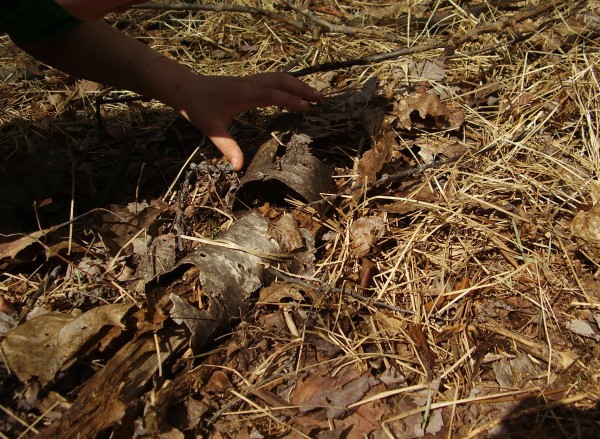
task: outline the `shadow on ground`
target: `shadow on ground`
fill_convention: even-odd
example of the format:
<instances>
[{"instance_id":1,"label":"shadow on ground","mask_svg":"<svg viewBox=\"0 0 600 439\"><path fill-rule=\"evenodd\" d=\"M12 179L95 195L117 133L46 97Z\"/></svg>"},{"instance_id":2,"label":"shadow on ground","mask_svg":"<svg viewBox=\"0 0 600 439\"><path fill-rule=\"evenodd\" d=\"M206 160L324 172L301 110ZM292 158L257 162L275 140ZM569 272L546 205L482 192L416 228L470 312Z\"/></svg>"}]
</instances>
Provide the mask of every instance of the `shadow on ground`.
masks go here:
<instances>
[{"instance_id":1,"label":"shadow on ground","mask_svg":"<svg viewBox=\"0 0 600 439\"><path fill-rule=\"evenodd\" d=\"M531 439L570 439L574 438L583 439L600 438L600 401L590 410L581 410L569 405L565 406L559 405L553 409L543 405L539 399L533 398L526 398L514 410L503 419L502 423L490 431L486 437L490 439L518 439L522 438Z\"/></svg>"},{"instance_id":2,"label":"shadow on ground","mask_svg":"<svg viewBox=\"0 0 600 439\"><path fill-rule=\"evenodd\" d=\"M153 199L164 194L195 147L203 144L201 133L185 121L166 111L139 112L136 126L121 118L106 118L100 123L92 116L76 119L71 115L34 121L14 120L0 127L0 182L0 233L4 234L28 232L62 223L69 219L72 198L76 215L109 204ZM205 153L218 158L218 152L209 146L201 149Z\"/></svg>"}]
</instances>

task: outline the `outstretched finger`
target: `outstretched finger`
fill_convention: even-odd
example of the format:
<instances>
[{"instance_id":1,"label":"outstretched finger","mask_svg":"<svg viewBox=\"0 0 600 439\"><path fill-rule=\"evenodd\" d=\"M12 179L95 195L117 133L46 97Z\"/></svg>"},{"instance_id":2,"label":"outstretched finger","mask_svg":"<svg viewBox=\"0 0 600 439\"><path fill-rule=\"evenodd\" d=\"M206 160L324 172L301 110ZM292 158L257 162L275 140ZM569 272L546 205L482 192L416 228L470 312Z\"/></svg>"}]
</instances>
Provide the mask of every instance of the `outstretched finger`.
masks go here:
<instances>
[{"instance_id":1,"label":"outstretched finger","mask_svg":"<svg viewBox=\"0 0 600 439\"><path fill-rule=\"evenodd\" d=\"M208 137L227 159L231 164L234 171L240 171L243 166L243 154L238 144L227 131L217 133L215 134L206 133Z\"/></svg>"},{"instance_id":2,"label":"outstretched finger","mask_svg":"<svg viewBox=\"0 0 600 439\"><path fill-rule=\"evenodd\" d=\"M284 107L292 110L303 111L310 109L310 102L299 96L277 89L271 88L269 89L256 89L251 91L244 100L245 106L241 111L245 111L252 108L273 106Z\"/></svg>"},{"instance_id":3,"label":"outstretched finger","mask_svg":"<svg viewBox=\"0 0 600 439\"><path fill-rule=\"evenodd\" d=\"M288 74L279 72L272 72L270 73L266 73L254 75L248 77L256 87L266 89L277 89L299 97L310 102L319 102L323 97L322 93L300 80Z\"/></svg>"}]
</instances>

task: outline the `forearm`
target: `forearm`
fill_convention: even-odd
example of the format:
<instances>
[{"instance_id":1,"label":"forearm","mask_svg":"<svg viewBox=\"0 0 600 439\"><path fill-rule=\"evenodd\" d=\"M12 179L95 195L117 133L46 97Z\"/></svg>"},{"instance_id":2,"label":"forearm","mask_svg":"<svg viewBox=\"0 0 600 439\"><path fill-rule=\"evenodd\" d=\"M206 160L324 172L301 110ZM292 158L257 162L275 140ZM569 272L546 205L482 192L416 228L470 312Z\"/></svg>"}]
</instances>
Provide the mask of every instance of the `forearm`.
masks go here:
<instances>
[{"instance_id":1,"label":"forearm","mask_svg":"<svg viewBox=\"0 0 600 439\"><path fill-rule=\"evenodd\" d=\"M180 76L191 75L187 68L163 57L157 52L138 41L118 31L102 21L95 21L83 23L59 38L37 42L14 42L26 51L42 61L50 65L74 76L133 91L160 100L169 104L172 96L162 88L169 87L169 82L176 82ZM161 75L165 69L169 71L168 77ZM153 74L153 70L160 70ZM152 77L160 75L164 77Z\"/></svg>"},{"instance_id":2,"label":"forearm","mask_svg":"<svg viewBox=\"0 0 600 439\"><path fill-rule=\"evenodd\" d=\"M238 77L223 77L196 75L187 67L165 57L138 41L99 21L82 23L59 38L31 43L15 41L19 46L44 62L75 76L126 89L157 99L170 106L204 132L232 163L236 171L242 168L243 156L238 144L228 132L229 125L237 114L254 108L274 105L295 110L307 110L311 102L320 101L322 95L296 78L283 73L269 73Z\"/></svg>"}]
</instances>

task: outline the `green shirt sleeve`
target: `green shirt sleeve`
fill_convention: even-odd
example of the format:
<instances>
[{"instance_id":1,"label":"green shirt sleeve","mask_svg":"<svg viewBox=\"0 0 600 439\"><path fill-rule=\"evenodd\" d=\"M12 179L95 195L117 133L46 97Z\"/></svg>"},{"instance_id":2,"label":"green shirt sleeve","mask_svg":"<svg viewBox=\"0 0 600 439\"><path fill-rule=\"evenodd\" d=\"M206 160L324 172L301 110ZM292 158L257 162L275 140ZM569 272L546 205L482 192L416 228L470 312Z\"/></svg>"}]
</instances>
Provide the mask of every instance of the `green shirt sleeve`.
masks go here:
<instances>
[{"instance_id":1,"label":"green shirt sleeve","mask_svg":"<svg viewBox=\"0 0 600 439\"><path fill-rule=\"evenodd\" d=\"M71 15L52 0L0 0L0 31L9 34L12 39L24 41L36 41L45 40L60 36L81 23L81 21Z\"/></svg>"}]
</instances>

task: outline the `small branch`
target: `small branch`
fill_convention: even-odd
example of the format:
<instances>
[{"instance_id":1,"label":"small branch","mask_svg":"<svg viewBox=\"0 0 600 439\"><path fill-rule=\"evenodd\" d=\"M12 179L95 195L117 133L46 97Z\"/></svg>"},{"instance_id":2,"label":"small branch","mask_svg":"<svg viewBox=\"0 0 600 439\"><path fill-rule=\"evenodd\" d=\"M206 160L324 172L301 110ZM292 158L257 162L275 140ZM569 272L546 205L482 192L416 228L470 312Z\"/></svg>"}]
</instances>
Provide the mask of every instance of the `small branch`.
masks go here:
<instances>
[{"instance_id":1,"label":"small branch","mask_svg":"<svg viewBox=\"0 0 600 439\"><path fill-rule=\"evenodd\" d=\"M551 9L566 3L566 0L562 0L557 2L544 2L539 6L531 8L511 16L505 17L493 23L481 23L468 32L460 34L458 34L449 40L435 40L425 43L400 49L395 51L373 54L363 57L351 59L343 61L330 62L312 66L289 73L294 76L299 77L318 72L334 70L361 65L368 65L373 63L432 50L444 49L447 55L451 55L458 47L467 42L476 41L479 36L490 33L504 34L513 29L517 23L534 18L546 12ZM522 32L523 35L534 35L536 31ZM523 37L519 37L513 41L521 41ZM580 2L576 6L579 7L584 3Z\"/></svg>"},{"instance_id":2,"label":"small branch","mask_svg":"<svg viewBox=\"0 0 600 439\"><path fill-rule=\"evenodd\" d=\"M457 161L465 155L465 154L454 157L435 160L430 163L421 165L399 172L385 175L375 181L368 183L357 183L353 185L348 189L343 192L326 196L319 200L307 204L307 206L313 206L333 201L344 196L350 196L354 191L375 188L394 181L423 172L428 169L434 168Z\"/></svg>"},{"instance_id":3,"label":"small branch","mask_svg":"<svg viewBox=\"0 0 600 439\"><path fill-rule=\"evenodd\" d=\"M172 4L166 3L145 3L133 6L131 8L140 9L166 11L190 11L223 12L245 13L258 16L263 16L289 25L301 31L310 31L316 36L319 32L323 31L346 34L354 36L378 38L390 41L397 41L400 37L394 34L373 29L368 29L343 25L335 24L312 14L307 10L296 7L290 2L286 0L281 0L287 7L303 16L305 21L297 20L290 17L271 10L240 5L218 4L190 4L176 3Z\"/></svg>"},{"instance_id":4,"label":"small branch","mask_svg":"<svg viewBox=\"0 0 600 439\"><path fill-rule=\"evenodd\" d=\"M355 36L379 38L391 41L397 41L400 37L397 35L387 32L380 31L375 29L370 29L334 24L326 20L312 14L311 14L309 10L300 8L294 5L291 1L285 0L279 0L294 11L300 14L320 30L325 30L334 33L340 33Z\"/></svg>"},{"instance_id":5,"label":"small branch","mask_svg":"<svg viewBox=\"0 0 600 439\"><path fill-rule=\"evenodd\" d=\"M316 289L324 289L328 291L345 294L355 299L363 301L371 305L405 314L414 315L416 312L405 309L374 299L369 298L354 292L349 289L333 287L322 283L315 285L309 283L288 275L280 270L272 266L271 266L265 270L277 278L284 281L301 287L307 289L315 290Z\"/></svg>"},{"instance_id":6,"label":"small branch","mask_svg":"<svg viewBox=\"0 0 600 439\"><path fill-rule=\"evenodd\" d=\"M253 15L262 16L287 24L301 31L306 31L309 27L303 22L267 9L257 8L242 5L224 4L198 4L176 3L154 3L150 2L132 6L132 8L137 9L164 11L194 11L217 12L228 12L245 13Z\"/></svg>"}]
</instances>

